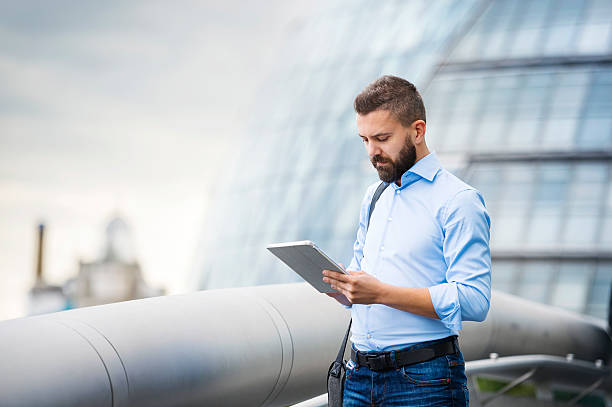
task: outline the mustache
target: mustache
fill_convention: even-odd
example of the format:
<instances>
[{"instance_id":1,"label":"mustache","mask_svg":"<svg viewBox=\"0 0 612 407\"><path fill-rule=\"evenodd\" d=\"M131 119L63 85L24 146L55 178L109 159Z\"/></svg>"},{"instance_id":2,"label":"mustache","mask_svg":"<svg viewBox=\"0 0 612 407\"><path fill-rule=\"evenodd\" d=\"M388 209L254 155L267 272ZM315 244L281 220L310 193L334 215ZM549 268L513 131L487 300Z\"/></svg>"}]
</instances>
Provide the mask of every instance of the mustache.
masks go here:
<instances>
[{"instance_id":1,"label":"mustache","mask_svg":"<svg viewBox=\"0 0 612 407\"><path fill-rule=\"evenodd\" d=\"M376 155L371 158L371 161L373 164L378 163L385 163L390 162L389 160L384 158L380 155Z\"/></svg>"}]
</instances>

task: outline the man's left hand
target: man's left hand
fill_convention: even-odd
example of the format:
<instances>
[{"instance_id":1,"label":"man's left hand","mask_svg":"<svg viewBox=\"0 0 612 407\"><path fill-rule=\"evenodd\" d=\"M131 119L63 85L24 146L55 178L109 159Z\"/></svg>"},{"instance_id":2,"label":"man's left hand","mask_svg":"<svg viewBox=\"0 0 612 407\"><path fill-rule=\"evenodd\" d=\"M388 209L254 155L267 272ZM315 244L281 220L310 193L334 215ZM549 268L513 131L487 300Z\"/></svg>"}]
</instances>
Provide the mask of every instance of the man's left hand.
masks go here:
<instances>
[{"instance_id":1,"label":"man's left hand","mask_svg":"<svg viewBox=\"0 0 612 407\"><path fill-rule=\"evenodd\" d=\"M349 275L329 270L323 270L323 281L330 284L332 288L340 292L353 304L372 304L379 303L384 284L371 275L363 271L358 271L348 270Z\"/></svg>"}]
</instances>

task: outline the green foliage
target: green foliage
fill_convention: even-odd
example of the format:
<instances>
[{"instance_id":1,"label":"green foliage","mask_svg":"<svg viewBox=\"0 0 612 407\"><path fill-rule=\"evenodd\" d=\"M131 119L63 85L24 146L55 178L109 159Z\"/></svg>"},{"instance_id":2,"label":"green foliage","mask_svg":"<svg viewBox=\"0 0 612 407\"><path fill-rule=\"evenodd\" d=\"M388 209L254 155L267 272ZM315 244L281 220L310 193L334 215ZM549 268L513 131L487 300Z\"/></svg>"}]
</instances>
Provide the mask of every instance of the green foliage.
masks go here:
<instances>
[{"instance_id":1,"label":"green foliage","mask_svg":"<svg viewBox=\"0 0 612 407\"><path fill-rule=\"evenodd\" d=\"M495 379L480 377L476 378L478 389L482 392L489 392L494 393L500 390L505 386L509 384L509 382ZM521 383L504 394L506 395L518 397L528 397L535 398L536 394L536 388L533 384L527 383Z\"/></svg>"}]
</instances>

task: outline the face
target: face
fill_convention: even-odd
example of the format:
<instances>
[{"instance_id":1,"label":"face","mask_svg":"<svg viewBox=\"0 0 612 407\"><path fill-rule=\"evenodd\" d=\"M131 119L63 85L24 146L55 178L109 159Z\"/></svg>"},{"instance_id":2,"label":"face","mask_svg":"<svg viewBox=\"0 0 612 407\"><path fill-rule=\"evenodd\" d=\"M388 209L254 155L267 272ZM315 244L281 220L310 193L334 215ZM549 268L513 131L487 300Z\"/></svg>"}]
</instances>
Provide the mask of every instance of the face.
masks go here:
<instances>
[{"instance_id":1,"label":"face","mask_svg":"<svg viewBox=\"0 0 612 407\"><path fill-rule=\"evenodd\" d=\"M387 110L377 110L364 115L357 114L357 124L359 135L363 141L369 157L381 180L389 183L399 180L404 172L411 168L416 163L416 149L409 136L415 131L412 127L406 128Z\"/></svg>"}]
</instances>

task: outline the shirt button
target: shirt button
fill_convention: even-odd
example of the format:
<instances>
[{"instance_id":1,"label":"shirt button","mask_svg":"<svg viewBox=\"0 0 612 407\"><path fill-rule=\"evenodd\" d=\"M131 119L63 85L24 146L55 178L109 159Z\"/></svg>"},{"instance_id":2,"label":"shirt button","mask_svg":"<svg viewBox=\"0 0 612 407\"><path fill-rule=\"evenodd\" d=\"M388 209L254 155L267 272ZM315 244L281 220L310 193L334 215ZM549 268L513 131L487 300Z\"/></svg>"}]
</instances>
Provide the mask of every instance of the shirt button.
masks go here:
<instances>
[{"instance_id":1,"label":"shirt button","mask_svg":"<svg viewBox=\"0 0 612 407\"><path fill-rule=\"evenodd\" d=\"M389 222L393 220L392 219L390 216L388 219Z\"/></svg>"},{"instance_id":2,"label":"shirt button","mask_svg":"<svg viewBox=\"0 0 612 407\"><path fill-rule=\"evenodd\" d=\"M385 249L384 246L381 246L380 249L382 251L386 250Z\"/></svg>"},{"instance_id":3,"label":"shirt button","mask_svg":"<svg viewBox=\"0 0 612 407\"><path fill-rule=\"evenodd\" d=\"M396 194L400 194L400 190L396 190Z\"/></svg>"},{"instance_id":4,"label":"shirt button","mask_svg":"<svg viewBox=\"0 0 612 407\"><path fill-rule=\"evenodd\" d=\"M371 334L368 334L367 337L369 340L371 338Z\"/></svg>"}]
</instances>

